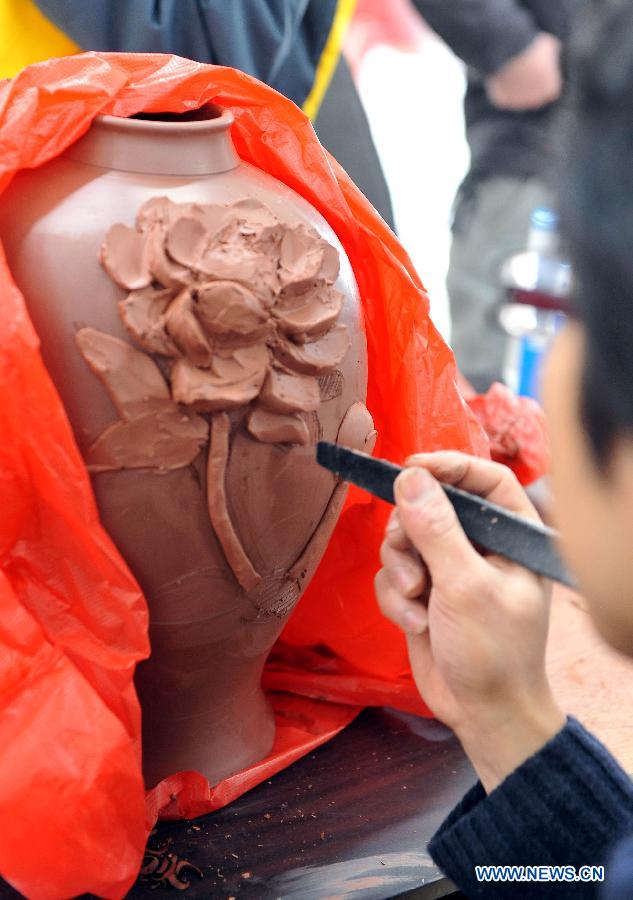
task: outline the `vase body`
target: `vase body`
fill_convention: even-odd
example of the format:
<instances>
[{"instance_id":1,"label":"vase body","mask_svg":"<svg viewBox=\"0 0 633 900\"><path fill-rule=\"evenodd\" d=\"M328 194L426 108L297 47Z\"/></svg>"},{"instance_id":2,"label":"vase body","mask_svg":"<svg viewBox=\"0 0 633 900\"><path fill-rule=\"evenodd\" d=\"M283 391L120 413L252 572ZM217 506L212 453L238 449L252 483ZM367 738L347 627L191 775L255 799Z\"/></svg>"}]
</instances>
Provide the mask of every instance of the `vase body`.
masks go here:
<instances>
[{"instance_id":1,"label":"vase body","mask_svg":"<svg viewBox=\"0 0 633 900\"><path fill-rule=\"evenodd\" d=\"M310 441L304 445L255 441L239 416L231 416L230 448L225 473L226 506L235 532L260 579L255 587L241 585L209 520L204 450L191 464L164 473L146 469L95 472L91 477L101 519L143 589L149 603L151 657L138 667L136 682L143 713L143 768L148 788L175 771L197 770L215 782L263 758L273 745L274 721L260 686L261 673L269 651L318 564L336 522L344 496L331 475L314 464L315 439L336 440L350 408L362 408L366 390L366 348L358 293L351 268L338 240L324 219L294 191L237 158L230 139L231 114L213 108L193 116L157 121L103 117L63 155L38 169L18 174L1 200L0 234L14 278L23 293L40 339L43 358L63 401L80 449L83 454L118 417L111 399L77 350L76 331L84 326L130 341L116 308L126 293L109 278L98 260L105 232L115 223L133 224L138 208L153 197L164 196L177 203L228 204L244 199L259 200L284 222L309 224L340 253L340 270L335 287L345 296L339 320L350 336L349 349L336 369L320 378L321 404L310 420Z\"/></svg>"}]
</instances>

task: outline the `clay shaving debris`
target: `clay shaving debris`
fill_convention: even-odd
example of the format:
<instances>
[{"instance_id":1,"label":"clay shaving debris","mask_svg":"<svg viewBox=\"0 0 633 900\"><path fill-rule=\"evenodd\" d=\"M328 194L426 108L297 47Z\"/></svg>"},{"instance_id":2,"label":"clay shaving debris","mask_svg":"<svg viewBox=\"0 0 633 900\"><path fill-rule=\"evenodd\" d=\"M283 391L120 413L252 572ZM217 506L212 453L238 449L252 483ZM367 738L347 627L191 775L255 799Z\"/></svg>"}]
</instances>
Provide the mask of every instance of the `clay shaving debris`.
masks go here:
<instances>
[{"instance_id":1,"label":"clay shaving debris","mask_svg":"<svg viewBox=\"0 0 633 900\"><path fill-rule=\"evenodd\" d=\"M170 850L169 842L157 848L146 848L140 872L139 881L149 885L150 889L168 886L181 891L187 890L190 886L192 876L203 879L203 872L187 860L180 858Z\"/></svg>"}]
</instances>

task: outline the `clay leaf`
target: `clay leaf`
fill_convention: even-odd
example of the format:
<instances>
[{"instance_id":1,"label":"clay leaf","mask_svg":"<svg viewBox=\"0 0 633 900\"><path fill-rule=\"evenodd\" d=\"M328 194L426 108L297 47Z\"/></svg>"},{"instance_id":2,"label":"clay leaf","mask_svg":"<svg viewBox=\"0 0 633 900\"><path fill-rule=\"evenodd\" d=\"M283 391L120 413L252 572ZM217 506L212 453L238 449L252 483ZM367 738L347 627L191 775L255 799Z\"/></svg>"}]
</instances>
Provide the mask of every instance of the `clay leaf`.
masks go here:
<instances>
[{"instance_id":1,"label":"clay leaf","mask_svg":"<svg viewBox=\"0 0 633 900\"><path fill-rule=\"evenodd\" d=\"M131 420L150 411L173 406L168 387L156 363L146 354L136 349L130 344L113 336L92 328L81 328L75 336L77 345L85 361L104 386L118 412L124 420Z\"/></svg>"},{"instance_id":2,"label":"clay leaf","mask_svg":"<svg viewBox=\"0 0 633 900\"><path fill-rule=\"evenodd\" d=\"M151 468L166 471L186 466L194 460L209 437L209 425L202 417L195 415L185 415L175 407L152 412L129 421L120 421L107 428L86 452L85 459L88 470L94 473L127 469Z\"/></svg>"}]
</instances>

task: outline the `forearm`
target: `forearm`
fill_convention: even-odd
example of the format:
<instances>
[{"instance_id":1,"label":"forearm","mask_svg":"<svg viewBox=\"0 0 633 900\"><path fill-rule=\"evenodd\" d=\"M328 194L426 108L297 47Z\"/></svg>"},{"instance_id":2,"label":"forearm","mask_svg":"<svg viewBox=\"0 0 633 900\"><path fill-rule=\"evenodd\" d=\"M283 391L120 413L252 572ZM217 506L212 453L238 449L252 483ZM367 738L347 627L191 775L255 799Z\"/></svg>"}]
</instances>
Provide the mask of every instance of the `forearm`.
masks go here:
<instances>
[{"instance_id":1,"label":"forearm","mask_svg":"<svg viewBox=\"0 0 633 900\"><path fill-rule=\"evenodd\" d=\"M536 692L526 698L523 704L516 697L510 707L492 708L484 721L480 720L465 728L458 736L485 790L489 794L505 780L509 775L540 750L565 726L566 718L553 699L549 686L545 681L535 703Z\"/></svg>"},{"instance_id":2,"label":"forearm","mask_svg":"<svg viewBox=\"0 0 633 900\"><path fill-rule=\"evenodd\" d=\"M527 10L515 0L413 0L413 4L433 29L463 61L486 75L496 72L510 59L522 52L539 33L539 29Z\"/></svg>"}]
</instances>

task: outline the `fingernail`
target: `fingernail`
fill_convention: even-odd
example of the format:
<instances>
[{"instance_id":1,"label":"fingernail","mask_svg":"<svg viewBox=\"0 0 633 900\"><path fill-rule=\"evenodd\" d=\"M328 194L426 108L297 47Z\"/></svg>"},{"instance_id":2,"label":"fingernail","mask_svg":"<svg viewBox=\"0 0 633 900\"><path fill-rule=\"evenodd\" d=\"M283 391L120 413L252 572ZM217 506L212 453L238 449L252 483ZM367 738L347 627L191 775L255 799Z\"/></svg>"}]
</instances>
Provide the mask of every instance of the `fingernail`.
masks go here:
<instances>
[{"instance_id":1,"label":"fingernail","mask_svg":"<svg viewBox=\"0 0 633 900\"><path fill-rule=\"evenodd\" d=\"M418 468L405 469L399 476L397 480L398 492L402 499L411 504L422 502L429 494L433 492L435 482L431 474L424 469Z\"/></svg>"},{"instance_id":2,"label":"fingernail","mask_svg":"<svg viewBox=\"0 0 633 900\"><path fill-rule=\"evenodd\" d=\"M432 454L425 453L419 452L421 453L416 453L409 456L405 459L405 465L411 466L416 464L427 460Z\"/></svg>"},{"instance_id":3,"label":"fingernail","mask_svg":"<svg viewBox=\"0 0 633 900\"><path fill-rule=\"evenodd\" d=\"M405 566L394 566L389 568L388 573L395 587L403 593L407 593L415 586L419 579L417 574L411 567Z\"/></svg>"},{"instance_id":4,"label":"fingernail","mask_svg":"<svg viewBox=\"0 0 633 900\"><path fill-rule=\"evenodd\" d=\"M391 515L386 528L386 533L391 533L400 529L400 524L396 510Z\"/></svg>"},{"instance_id":5,"label":"fingernail","mask_svg":"<svg viewBox=\"0 0 633 900\"><path fill-rule=\"evenodd\" d=\"M401 624L404 630L411 634L421 634L427 629L427 618L426 613L422 610L418 610L414 608L408 608L402 613Z\"/></svg>"}]
</instances>

